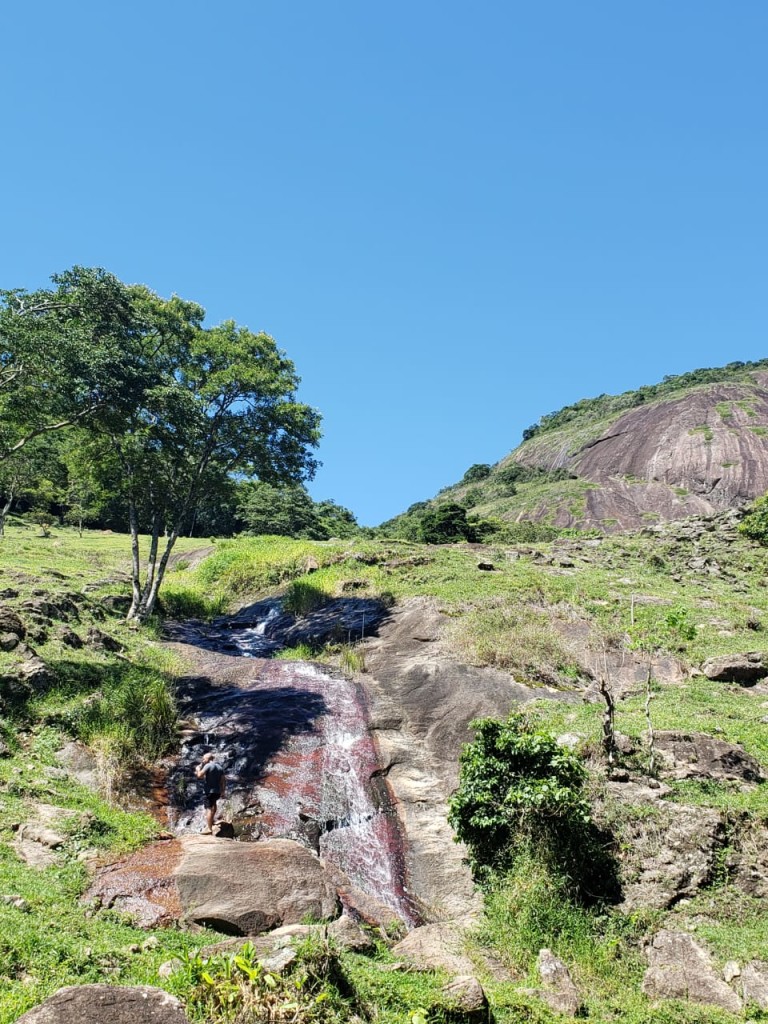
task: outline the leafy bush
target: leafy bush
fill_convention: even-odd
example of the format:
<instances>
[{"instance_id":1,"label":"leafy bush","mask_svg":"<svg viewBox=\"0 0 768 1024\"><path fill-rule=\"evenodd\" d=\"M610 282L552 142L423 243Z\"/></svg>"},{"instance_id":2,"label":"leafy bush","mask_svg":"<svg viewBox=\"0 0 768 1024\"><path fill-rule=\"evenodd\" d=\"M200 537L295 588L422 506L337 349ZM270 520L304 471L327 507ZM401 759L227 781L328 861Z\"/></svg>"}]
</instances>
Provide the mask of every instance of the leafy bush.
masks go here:
<instances>
[{"instance_id":1,"label":"leafy bush","mask_svg":"<svg viewBox=\"0 0 768 1024\"><path fill-rule=\"evenodd\" d=\"M469 859L478 880L487 883L527 857L532 857L547 871L562 879L562 884L575 897L586 901L616 892L615 874L603 840L592 822L585 786L588 774L578 755L558 744L555 738L524 713L515 712L505 721L484 718L473 723L477 738L465 747L460 758L460 783L450 802L449 820L457 835L468 847Z\"/></svg>"},{"instance_id":2,"label":"leafy bush","mask_svg":"<svg viewBox=\"0 0 768 1024\"><path fill-rule=\"evenodd\" d=\"M764 546L768 546L768 494L753 502L747 515L739 525L738 529L742 534Z\"/></svg>"},{"instance_id":3,"label":"leafy bush","mask_svg":"<svg viewBox=\"0 0 768 1024\"><path fill-rule=\"evenodd\" d=\"M446 503L428 509L422 514L419 525L420 538L424 543L435 544L441 544L464 540L473 541L475 537L474 530L467 520L467 513L464 507L455 503Z\"/></svg>"},{"instance_id":4,"label":"leafy bush","mask_svg":"<svg viewBox=\"0 0 768 1024\"><path fill-rule=\"evenodd\" d=\"M473 464L465 473L460 484L476 483L490 476L493 468L488 464Z\"/></svg>"}]
</instances>

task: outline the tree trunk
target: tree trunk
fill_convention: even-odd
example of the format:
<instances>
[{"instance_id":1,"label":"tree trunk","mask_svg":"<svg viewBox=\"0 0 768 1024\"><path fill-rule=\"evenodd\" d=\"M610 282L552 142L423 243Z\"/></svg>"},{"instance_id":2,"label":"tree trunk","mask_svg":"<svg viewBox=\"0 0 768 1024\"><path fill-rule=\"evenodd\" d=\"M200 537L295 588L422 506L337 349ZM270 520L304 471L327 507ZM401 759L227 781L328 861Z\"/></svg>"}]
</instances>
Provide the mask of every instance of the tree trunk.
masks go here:
<instances>
[{"instance_id":1,"label":"tree trunk","mask_svg":"<svg viewBox=\"0 0 768 1024\"><path fill-rule=\"evenodd\" d=\"M140 561L138 519L135 503L132 496L129 500L129 522L131 538L132 570L132 602L126 618L130 621L136 618L140 606L141 600Z\"/></svg>"},{"instance_id":2,"label":"tree trunk","mask_svg":"<svg viewBox=\"0 0 768 1024\"><path fill-rule=\"evenodd\" d=\"M159 590L164 577L168 562L174 545L180 534L180 526L176 525L169 534L164 551L159 563L153 573L152 581L146 584L137 611L133 617L141 624L145 623L153 614Z\"/></svg>"}]
</instances>

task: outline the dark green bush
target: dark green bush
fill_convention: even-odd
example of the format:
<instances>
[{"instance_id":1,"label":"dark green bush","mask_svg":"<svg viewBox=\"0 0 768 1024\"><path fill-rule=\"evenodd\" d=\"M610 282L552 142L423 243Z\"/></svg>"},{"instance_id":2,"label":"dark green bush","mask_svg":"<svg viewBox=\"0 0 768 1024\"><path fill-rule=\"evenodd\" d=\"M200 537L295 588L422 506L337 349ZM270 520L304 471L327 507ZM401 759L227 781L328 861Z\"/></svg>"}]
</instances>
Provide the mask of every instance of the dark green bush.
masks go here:
<instances>
[{"instance_id":1,"label":"dark green bush","mask_svg":"<svg viewBox=\"0 0 768 1024\"><path fill-rule=\"evenodd\" d=\"M740 532L747 537L763 545L768 547L768 494L754 501L749 512L738 527Z\"/></svg>"},{"instance_id":2,"label":"dark green bush","mask_svg":"<svg viewBox=\"0 0 768 1024\"><path fill-rule=\"evenodd\" d=\"M469 859L478 880L484 883L513 868L520 858L533 856L548 869L564 879L573 896L585 901L616 894L615 872L603 837L592 822L585 786L588 774L579 756L562 746L531 717L516 711L505 721L484 718L473 723L477 738L465 747L460 758L460 784L450 803L449 820L457 835L468 847Z\"/></svg>"}]
</instances>

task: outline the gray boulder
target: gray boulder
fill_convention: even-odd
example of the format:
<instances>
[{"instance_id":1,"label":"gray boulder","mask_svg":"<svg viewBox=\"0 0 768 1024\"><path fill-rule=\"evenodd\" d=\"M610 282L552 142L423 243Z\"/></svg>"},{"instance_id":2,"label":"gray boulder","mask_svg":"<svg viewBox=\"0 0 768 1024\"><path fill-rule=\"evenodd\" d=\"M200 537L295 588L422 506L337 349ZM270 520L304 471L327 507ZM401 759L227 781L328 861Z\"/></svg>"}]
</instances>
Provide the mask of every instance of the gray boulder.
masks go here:
<instances>
[{"instance_id":1,"label":"gray boulder","mask_svg":"<svg viewBox=\"0 0 768 1024\"><path fill-rule=\"evenodd\" d=\"M664 774L677 780L690 779L734 780L748 782L764 782L764 776L759 762L740 746L701 733L685 733L673 731L660 731L655 734L655 744L664 766Z\"/></svg>"},{"instance_id":2,"label":"gray boulder","mask_svg":"<svg viewBox=\"0 0 768 1024\"><path fill-rule=\"evenodd\" d=\"M182 906L187 919L233 935L258 934L283 924L300 923L305 917L332 918L338 915L340 908L335 889L327 877L318 856L292 840L276 839L255 843L222 842L214 837L198 836L182 840L182 859L175 873Z\"/></svg>"},{"instance_id":3,"label":"gray boulder","mask_svg":"<svg viewBox=\"0 0 768 1024\"><path fill-rule=\"evenodd\" d=\"M472 975L464 975L455 978L444 986L442 990L451 1011L461 1013L463 1021L467 1024L484 1022L488 1020L488 1005L485 993L478 980Z\"/></svg>"},{"instance_id":4,"label":"gray boulder","mask_svg":"<svg viewBox=\"0 0 768 1024\"><path fill-rule=\"evenodd\" d=\"M17 1024L83 1024L88 1021L97 1024L190 1024L180 1002L174 997L160 989L148 986L122 987L99 984L63 987L47 1000L18 1018Z\"/></svg>"},{"instance_id":5,"label":"gray boulder","mask_svg":"<svg viewBox=\"0 0 768 1024\"><path fill-rule=\"evenodd\" d=\"M582 1002L580 995L572 979L567 966L548 949L541 949L537 961L537 965L543 988L536 990L536 995L556 1012L574 1016L578 1013Z\"/></svg>"},{"instance_id":6,"label":"gray boulder","mask_svg":"<svg viewBox=\"0 0 768 1024\"><path fill-rule=\"evenodd\" d=\"M707 659L702 667L702 672L708 678L714 681L735 682L744 685L754 684L768 674L768 663L765 652L748 652Z\"/></svg>"},{"instance_id":7,"label":"gray boulder","mask_svg":"<svg viewBox=\"0 0 768 1024\"><path fill-rule=\"evenodd\" d=\"M762 961L752 961L743 968L741 975L741 982L742 994L745 1005L754 1005L764 1011L768 1010L768 962Z\"/></svg>"},{"instance_id":8,"label":"gray boulder","mask_svg":"<svg viewBox=\"0 0 768 1024\"><path fill-rule=\"evenodd\" d=\"M642 985L643 992L651 999L685 999L699 1003L718 1006L732 1013L738 1013L741 1009L741 1001L736 993L715 972L709 957L703 948L697 944L689 934L666 930L662 930L654 936L652 943L646 950L649 963Z\"/></svg>"}]
</instances>

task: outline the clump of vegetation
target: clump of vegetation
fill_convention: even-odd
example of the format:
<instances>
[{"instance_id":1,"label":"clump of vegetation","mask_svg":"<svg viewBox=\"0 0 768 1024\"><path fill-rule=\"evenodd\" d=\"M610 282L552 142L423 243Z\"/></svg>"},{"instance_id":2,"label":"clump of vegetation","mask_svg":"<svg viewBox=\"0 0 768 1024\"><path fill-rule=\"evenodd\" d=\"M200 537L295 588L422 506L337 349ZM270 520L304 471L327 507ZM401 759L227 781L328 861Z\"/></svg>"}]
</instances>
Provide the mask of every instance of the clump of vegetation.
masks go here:
<instances>
[{"instance_id":1,"label":"clump of vegetation","mask_svg":"<svg viewBox=\"0 0 768 1024\"><path fill-rule=\"evenodd\" d=\"M347 1004L340 992L345 983L339 959L334 949L320 938L308 938L298 947L295 965L287 973L272 973L260 965L254 945L246 942L237 953L203 957L197 952L190 953L172 977L172 989L183 997L192 1020L220 1024L243 1024L247 1021L272 1022L290 1022L294 1024L330 1024L346 1018Z\"/></svg>"},{"instance_id":2,"label":"clump of vegetation","mask_svg":"<svg viewBox=\"0 0 768 1024\"><path fill-rule=\"evenodd\" d=\"M558 685L565 676L571 679L579 677L579 668L566 642L553 625L550 616L541 609L518 600L501 597L475 607L458 618L452 630L452 639L455 646L471 663L505 669L524 681Z\"/></svg>"},{"instance_id":3,"label":"clump of vegetation","mask_svg":"<svg viewBox=\"0 0 768 1024\"><path fill-rule=\"evenodd\" d=\"M608 861L591 818L590 805L586 790L587 770L578 755L558 744L554 737L526 713L515 712L505 721L484 718L473 723L477 737L461 753L459 788L450 801L449 819L459 839L467 845L470 862L477 877L485 881L514 867L521 858L534 857L537 863L568 886L571 897L591 901L599 894L607 895L616 888L612 872L604 873Z\"/></svg>"},{"instance_id":4,"label":"clump of vegetation","mask_svg":"<svg viewBox=\"0 0 768 1024\"><path fill-rule=\"evenodd\" d=\"M748 513L739 525L739 531L745 536L764 546L768 546L768 494L754 501L749 510Z\"/></svg>"},{"instance_id":5,"label":"clump of vegetation","mask_svg":"<svg viewBox=\"0 0 768 1024\"><path fill-rule=\"evenodd\" d=\"M305 616L326 604L329 598L327 594L323 589L306 579L298 579L290 583L284 595L282 604L284 610L299 617Z\"/></svg>"}]
</instances>

